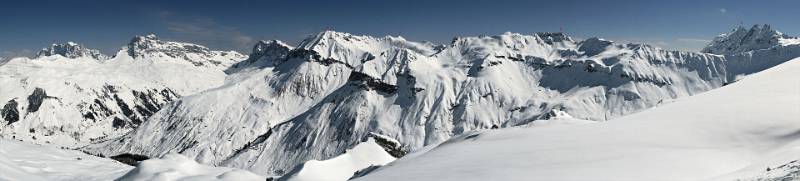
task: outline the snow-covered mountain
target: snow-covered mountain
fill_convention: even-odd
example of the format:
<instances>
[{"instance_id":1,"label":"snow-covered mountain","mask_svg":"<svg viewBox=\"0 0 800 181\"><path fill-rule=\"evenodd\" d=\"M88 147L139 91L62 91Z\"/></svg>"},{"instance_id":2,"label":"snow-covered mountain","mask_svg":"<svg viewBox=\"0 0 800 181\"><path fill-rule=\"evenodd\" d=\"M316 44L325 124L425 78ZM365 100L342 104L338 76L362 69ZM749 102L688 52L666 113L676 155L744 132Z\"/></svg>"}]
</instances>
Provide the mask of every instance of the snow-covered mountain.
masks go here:
<instances>
[{"instance_id":1,"label":"snow-covered mountain","mask_svg":"<svg viewBox=\"0 0 800 181\"><path fill-rule=\"evenodd\" d=\"M725 87L607 122L559 125L519 127L499 130L489 130L469 132L427 149L407 156L374 171L357 180L654 180L796 180L799 168L796 160L800 157L800 90L800 82L796 78L800 71L800 57L749 77Z\"/></svg>"},{"instance_id":2,"label":"snow-covered mountain","mask_svg":"<svg viewBox=\"0 0 800 181\"><path fill-rule=\"evenodd\" d=\"M0 112L0 135L5 138L38 143L52 143L60 146L73 147L83 146L93 141L115 137L126 133L140 124L166 104L183 96L193 94L222 84L226 76L223 71L231 65L247 57L232 51L213 51L198 45L158 40L154 35L136 37L113 57L102 55L97 50L89 49L75 43L57 44L43 50L34 58L15 58L0 66Z\"/></svg>"},{"instance_id":3,"label":"snow-covered mountain","mask_svg":"<svg viewBox=\"0 0 800 181\"><path fill-rule=\"evenodd\" d=\"M701 51L705 53L722 54L734 54L751 50L766 49L770 48L776 45L784 45L797 44L800 40L800 39L786 35L771 28L771 25L755 25L749 29L742 27L737 27L731 32L726 34L722 34L717 37L706 47Z\"/></svg>"},{"instance_id":4,"label":"snow-covered mountain","mask_svg":"<svg viewBox=\"0 0 800 181\"><path fill-rule=\"evenodd\" d=\"M281 175L296 165L312 159L325 160L336 156L373 135L380 135L398 140L404 152L439 143L459 134L474 130L526 125L535 120L545 119L562 112L581 119L601 121L632 113L680 98L704 92L734 82L741 76L764 70L800 55L800 45L778 42L762 46L760 41L750 41L758 45L729 44L740 36L721 36L708 46L728 50L722 55L705 53L670 51L643 44L620 44L597 38L577 41L561 33L540 33L529 35L510 33L495 36L457 37L448 46L414 42L391 36L381 38L326 31L303 40L296 49L278 41L263 41L256 46L249 59L231 67L224 85L202 93L185 97L167 105L136 129L125 136L85 147L87 151L112 155L131 152L155 157L178 151L202 163L247 169L264 175ZM763 32L762 25L747 31Z\"/></svg>"},{"instance_id":5,"label":"snow-covered mountain","mask_svg":"<svg viewBox=\"0 0 800 181\"><path fill-rule=\"evenodd\" d=\"M73 59L77 58L86 57L92 58L98 60L105 60L110 58L105 55L101 54L99 50L91 49L86 48L76 43L72 42L68 42L64 44L53 44L49 47L43 49L38 52L36 58L49 56L60 55L64 57Z\"/></svg>"}]
</instances>

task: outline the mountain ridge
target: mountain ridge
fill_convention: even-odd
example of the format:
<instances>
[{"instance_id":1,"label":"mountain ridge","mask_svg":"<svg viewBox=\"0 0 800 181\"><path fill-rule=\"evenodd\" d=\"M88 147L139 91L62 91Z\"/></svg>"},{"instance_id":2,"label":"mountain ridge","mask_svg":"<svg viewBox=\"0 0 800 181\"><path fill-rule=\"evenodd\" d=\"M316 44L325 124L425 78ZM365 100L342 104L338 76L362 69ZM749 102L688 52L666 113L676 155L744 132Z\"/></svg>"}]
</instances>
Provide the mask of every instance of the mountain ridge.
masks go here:
<instances>
[{"instance_id":1,"label":"mountain ridge","mask_svg":"<svg viewBox=\"0 0 800 181\"><path fill-rule=\"evenodd\" d=\"M35 58L14 58L0 64L0 81L4 86L0 87L1 122L0 135L6 138L44 144L51 144L67 147L77 147L86 145L98 140L119 136L136 127L166 104L180 97L196 93L217 86L223 82L225 77L223 70L229 65L247 57L234 52L224 55L218 51L200 49L196 52L187 52L180 55L196 58L191 61L186 61L181 57L151 56L145 52L136 58L129 56L127 49L123 48L114 57L109 57L75 43L68 42L64 44L55 44L45 49ZM200 47L193 44L155 40L147 40L153 43L189 47ZM214 62L223 62L219 64L199 64L195 62ZM208 56L193 55L198 52ZM159 52L154 52L158 55L164 55Z\"/></svg>"},{"instance_id":2,"label":"mountain ridge","mask_svg":"<svg viewBox=\"0 0 800 181\"><path fill-rule=\"evenodd\" d=\"M370 37L330 31L325 31L309 37L292 50L289 46L275 46L274 56L257 60L265 65L236 67L237 71L230 73L224 85L177 101L158 112L140 127L122 137L86 147L87 151L111 155L126 152L158 156L175 150L202 163L248 169L255 172L280 175L295 165L311 159L326 159L338 155L375 132L400 141L404 148L411 150L446 140L453 136L472 130L523 125L548 116L553 111L562 111L577 118L601 121L632 113L680 98L717 88L736 81L738 77L760 71L800 55L800 46L779 44L763 49L743 49L739 53L723 55L665 50L644 44L619 44L596 38L577 42L561 33L543 33L531 35L508 33L502 35L455 38L451 45L412 42L399 37Z\"/></svg>"}]
</instances>

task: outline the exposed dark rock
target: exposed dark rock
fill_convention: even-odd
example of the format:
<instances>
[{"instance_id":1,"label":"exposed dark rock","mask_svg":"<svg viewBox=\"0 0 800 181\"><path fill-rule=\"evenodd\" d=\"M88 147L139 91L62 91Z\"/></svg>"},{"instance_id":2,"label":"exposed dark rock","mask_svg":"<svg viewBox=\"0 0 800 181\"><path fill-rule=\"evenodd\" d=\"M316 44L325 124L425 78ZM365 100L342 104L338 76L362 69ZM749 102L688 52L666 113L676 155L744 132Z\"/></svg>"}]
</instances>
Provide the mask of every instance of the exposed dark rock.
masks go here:
<instances>
[{"instance_id":1,"label":"exposed dark rock","mask_svg":"<svg viewBox=\"0 0 800 181\"><path fill-rule=\"evenodd\" d=\"M90 106L90 110L91 110L95 113L93 114L107 116L111 114L111 110L107 107L98 99L94 99L94 103L91 105Z\"/></svg>"},{"instance_id":2,"label":"exposed dark rock","mask_svg":"<svg viewBox=\"0 0 800 181\"><path fill-rule=\"evenodd\" d=\"M127 125L126 121L117 117L114 117L114 118L112 122L112 127L117 129L125 127Z\"/></svg>"},{"instance_id":3,"label":"exposed dark rock","mask_svg":"<svg viewBox=\"0 0 800 181\"><path fill-rule=\"evenodd\" d=\"M113 97L125 117L129 118L134 126L139 125L142 121L140 118L135 115L133 110L121 99L115 94Z\"/></svg>"},{"instance_id":4,"label":"exposed dark rock","mask_svg":"<svg viewBox=\"0 0 800 181\"><path fill-rule=\"evenodd\" d=\"M135 166L140 162L148 159L150 158L144 155L132 154L128 153L124 153L124 154L117 155L115 156L111 156L110 158L125 164L133 166Z\"/></svg>"},{"instance_id":5,"label":"exposed dark rock","mask_svg":"<svg viewBox=\"0 0 800 181\"><path fill-rule=\"evenodd\" d=\"M19 111L16 109L18 105L16 101L12 99L5 104L0 112L0 114L4 119L7 123L9 125L15 122L19 121Z\"/></svg>"},{"instance_id":6,"label":"exposed dark rock","mask_svg":"<svg viewBox=\"0 0 800 181\"><path fill-rule=\"evenodd\" d=\"M362 177L376 170L382 166L380 166L372 165L368 167L360 170L356 171L352 177L347 180L352 180L357 178Z\"/></svg>"},{"instance_id":7,"label":"exposed dark rock","mask_svg":"<svg viewBox=\"0 0 800 181\"><path fill-rule=\"evenodd\" d=\"M397 86L385 83L377 79L373 78L366 74L354 71L349 75L348 81L354 82L356 83L360 83L361 87L366 89L369 90L375 90L379 92L390 94L394 94L397 90Z\"/></svg>"},{"instance_id":8,"label":"exposed dark rock","mask_svg":"<svg viewBox=\"0 0 800 181\"><path fill-rule=\"evenodd\" d=\"M349 68L354 68L353 66L345 62L340 61L332 58L322 58L316 51L303 49L294 49L288 52L287 59L291 59L295 58L300 59L304 59L311 62L317 62L323 65L328 66L332 65L333 64L340 64L344 65Z\"/></svg>"},{"instance_id":9,"label":"exposed dark rock","mask_svg":"<svg viewBox=\"0 0 800 181\"><path fill-rule=\"evenodd\" d=\"M46 93L44 89L36 87L32 94L27 97L28 103L28 107L27 111L30 112L37 112L40 107L42 103L45 98L48 98Z\"/></svg>"},{"instance_id":10,"label":"exposed dark rock","mask_svg":"<svg viewBox=\"0 0 800 181\"><path fill-rule=\"evenodd\" d=\"M95 115L94 117L94 113L90 112L83 114L83 117L86 119L96 120Z\"/></svg>"},{"instance_id":11,"label":"exposed dark rock","mask_svg":"<svg viewBox=\"0 0 800 181\"><path fill-rule=\"evenodd\" d=\"M372 137L378 145L379 145L388 153L392 156L396 158L399 158L405 156L408 152L402 145L392 140L387 139L383 136L374 133L370 133L370 137Z\"/></svg>"},{"instance_id":12,"label":"exposed dark rock","mask_svg":"<svg viewBox=\"0 0 800 181\"><path fill-rule=\"evenodd\" d=\"M254 140L247 143L240 148L234 151L234 153L229 156L228 159L232 158L233 157L248 149L253 149L254 147L255 146L260 144L267 140L267 138L269 138L273 132L271 128L270 130L269 130L265 133L261 135L260 135L255 139Z\"/></svg>"}]
</instances>

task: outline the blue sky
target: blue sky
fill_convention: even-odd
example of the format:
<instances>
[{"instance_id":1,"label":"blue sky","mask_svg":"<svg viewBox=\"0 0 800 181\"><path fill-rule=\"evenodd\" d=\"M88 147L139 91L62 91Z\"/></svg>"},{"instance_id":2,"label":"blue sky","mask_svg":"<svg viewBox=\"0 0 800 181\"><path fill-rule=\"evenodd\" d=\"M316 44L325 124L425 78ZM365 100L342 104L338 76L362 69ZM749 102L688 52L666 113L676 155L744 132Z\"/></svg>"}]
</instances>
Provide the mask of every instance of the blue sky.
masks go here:
<instances>
[{"instance_id":1,"label":"blue sky","mask_svg":"<svg viewBox=\"0 0 800 181\"><path fill-rule=\"evenodd\" d=\"M633 42L646 43L674 50L698 50L717 34L726 32L742 22L747 26L766 23L789 35L800 35L800 24L797 19L800 9L800 1L792 0L759 1L733 0L687 0L657 1L635 0L573 1L568 0L552 1L487 0L483 1L461 0L434 1L402 0L321 0L269 1L240 0L222 1L130 1L126 0L20 1L0 1L0 56L7 57L20 55L32 56L35 51L55 42L74 41L110 54L114 53L134 36L154 33L163 39L197 43L216 49L241 51L247 54L254 42L260 39L280 39L294 45L308 35L330 28L334 30L364 35L401 35L409 40L446 43L456 36L494 35L509 31L523 33L563 30L576 38L600 37L620 42Z\"/></svg>"}]
</instances>

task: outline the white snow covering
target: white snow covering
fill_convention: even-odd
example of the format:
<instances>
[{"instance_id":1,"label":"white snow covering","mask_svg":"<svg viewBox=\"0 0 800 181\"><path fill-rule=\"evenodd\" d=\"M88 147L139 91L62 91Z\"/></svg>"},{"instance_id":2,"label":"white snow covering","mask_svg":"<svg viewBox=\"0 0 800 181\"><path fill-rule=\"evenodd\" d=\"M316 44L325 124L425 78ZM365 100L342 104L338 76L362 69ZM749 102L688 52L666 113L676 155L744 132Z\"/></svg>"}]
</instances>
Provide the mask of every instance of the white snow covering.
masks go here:
<instances>
[{"instance_id":1,"label":"white snow covering","mask_svg":"<svg viewBox=\"0 0 800 181\"><path fill-rule=\"evenodd\" d=\"M157 40L153 35L149 39L138 37L112 58L98 59L97 51L84 48L74 43L56 44L44 50L34 59L16 58L0 65L0 118L0 134L8 138L44 144L51 144L70 147L79 147L94 141L116 137L128 132L160 109L161 106L182 96L193 94L222 84L226 76L223 69L247 57L234 52L211 51L198 45ZM170 57L163 53L178 54L184 57ZM190 56L192 61L184 60Z\"/></svg>"},{"instance_id":2,"label":"white snow covering","mask_svg":"<svg viewBox=\"0 0 800 181\"><path fill-rule=\"evenodd\" d=\"M271 175L283 175L297 165L310 160L327 160L343 153L374 133L386 136L398 141L406 151L413 151L474 130L518 126L559 115L550 113L561 111L578 120L604 121L717 88L735 81L739 77L757 72L800 56L800 45L769 44L771 48L751 50L724 55L691 52L669 51L642 44L619 44L598 38L576 41L562 33L539 33L528 35L509 33L494 36L460 37L447 45L412 42L399 37L371 37L339 32L325 31L306 39L298 47L290 47L278 41L259 41L249 59L232 67L223 85L179 100L167 105L136 129L122 137L87 146L85 150L106 155L129 153L158 157L175 151L204 164L239 168ZM554 124L573 124L562 121Z\"/></svg>"},{"instance_id":3,"label":"white snow covering","mask_svg":"<svg viewBox=\"0 0 800 181\"><path fill-rule=\"evenodd\" d=\"M141 162L131 171L116 180L121 181L210 181L214 180L225 181L264 181L266 178L247 171L233 168L219 167L213 167L200 164L179 154L168 154L159 159L149 159Z\"/></svg>"},{"instance_id":4,"label":"white snow covering","mask_svg":"<svg viewBox=\"0 0 800 181\"><path fill-rule=\"evenodd\" d=\"M402 158L367 175L358 180L654 180L730 180L759 176L766 168L778 166L800 158L800 81L796 78L800 73L800 58L750 76L730 85L655 108L606 122L591 124L563 125L540 127L535 126L470 132L449 140L426 152Z\"/></svg>"},{"instance_id":5,"label":"white snow covering","mask_svg":"<svg viewBox=\"0 0 800 181\"><path fill-rule=\"evenodd\" d=\"M327 160L322 161L316 160L311 160L299 165L289 172L284 176L280 178L281 180L298 181L343 181L347 180L353 176L355 172L373 166L380 166L391 162L396 159L387 153L381 146L377 144L373 138L369 138L366 142L360 143L353 148L349 149L343 154Z\"/></svg>"},{"instance_id":6,"label":"white snow covering","mask_svg":"<svg viewBox=\"0 0 800 181\"><path fill-rule=\"evenodd\" d=\"M800 44L800 38L787 38L785 39L780 39L780 43L785 46L794 45Z\"/></svg>"},{"instance_id":7,"label":"white snow covering","mask_svg":"<svg viewBox=\"0 0 800 181\"><path fill-rule=\"evenodd\" d=\"M80 180L84 181L101 180L111 180L119 177L129 171L133 167L108 159L97 157L73 150L66 150L49 146L35 145L14 140L0 138L0 180L39 181L62 180Z\"/></svg>"}]
</instances>

